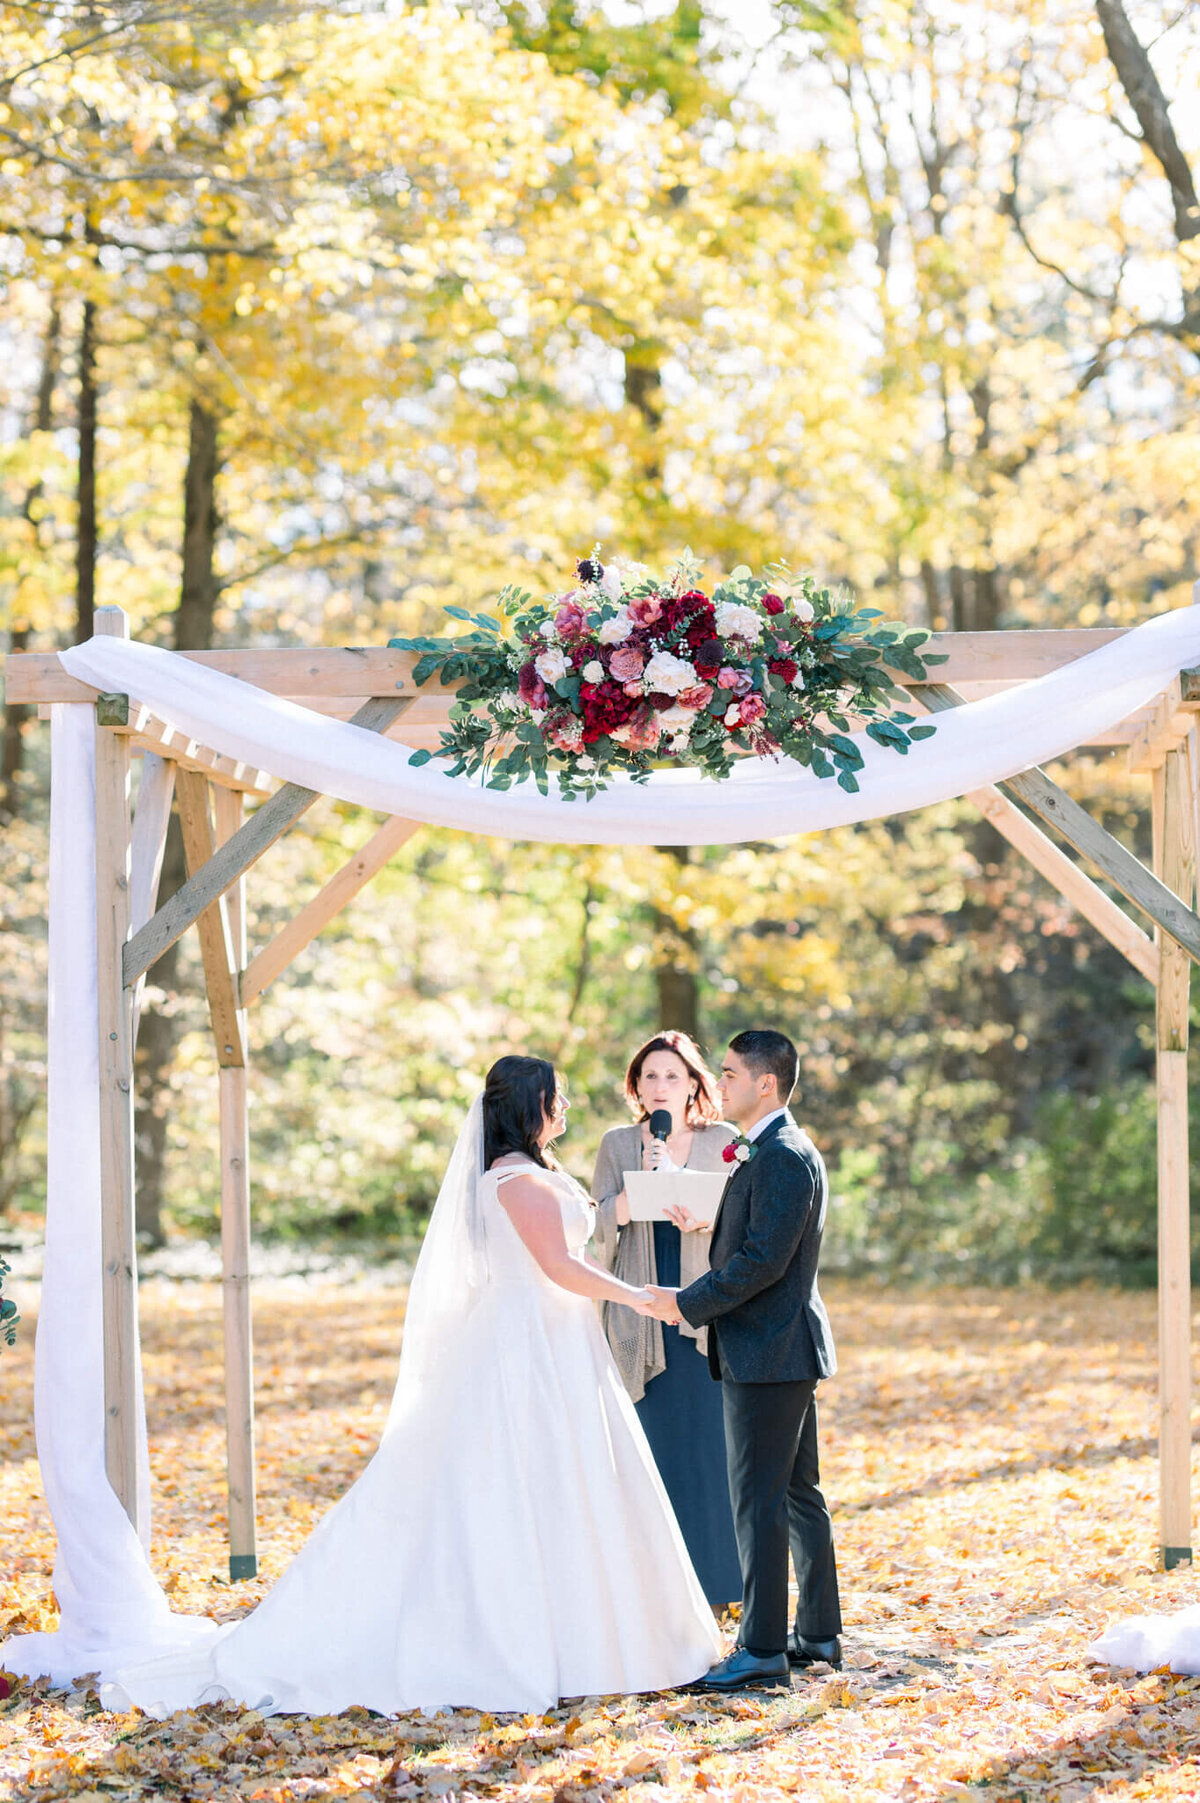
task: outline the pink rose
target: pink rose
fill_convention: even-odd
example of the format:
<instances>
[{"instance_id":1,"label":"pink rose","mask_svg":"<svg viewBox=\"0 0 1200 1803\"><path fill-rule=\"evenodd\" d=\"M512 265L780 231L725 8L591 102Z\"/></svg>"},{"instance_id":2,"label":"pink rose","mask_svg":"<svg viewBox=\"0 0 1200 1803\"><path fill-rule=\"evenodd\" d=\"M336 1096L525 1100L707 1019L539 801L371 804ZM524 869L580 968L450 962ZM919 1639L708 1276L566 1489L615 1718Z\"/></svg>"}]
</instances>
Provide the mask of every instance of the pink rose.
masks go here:
<instances>
[{"instance_id":1,"label":"pink rose","mask_svg":"<svg viewBox=\"0 0 1200 1803\"><path fill-rule=\"evenodd\" d=\"M532 709L537 710L545 707L547 699L547 691L534 662L530 661L521 668L518 678L518 692L522 701Z\"/></svg>"},{"instance_id":2,"label":"pink rose","mask_svg":"<svg viewBox=\"0 0 1200 1803\"><path fill-rule=\"evenodd\" d=\"M713 697L714 689L710 684L701 683L682 692L676 697L678 705L685 708L698 711L708 706Z\"/></svg>"},{"instance_id":3,"label":"pink rose","mask_svg":"<svg viewBox=\"0 0 1200 1803\"><path fill-rule=\"evenodd\" d=\"M764 718L767 712L767 705L761 696L757 694L749 694L741 701L739 711L742 724L749 726Z\"/></svg>"},{"instance_id":4,"label":"pink rose","mask_svg":"<svg viewBox=\"0 0 1200 1803\"><path fill-rule=\"evenodd\" d=\"M748 672L725 666L719 672L717 679L717 686L725 690L731 690L740 696L746 694L752 685L752 680Z\"/></svg>"},{"instance_id":5,"label":"pink rose","mask_svg":"<svg viewBox=\"0 0 1200 1803\"><path fill-rule=\"evenodd\" d=\"M581 636L587 628L587 617L585 611L574 600L568 599L562 602L555 615L555 625L561 637L572 638Z\"/></svg>"},{"instance_id":6,"label":"pink rose","mask_svg":"<svg viewBox=\"0 0 1200 1803\"><path fill-rule=\"evenodd\" d=\"M583 749L583 724L578 718L568 713L556 713L543 725L543 734L548 742L564 753L576 753Z\"/></svg>"},{"instance_id":7,"label":"pink rose","mask_svg":"<svg viewBox=\"0 0 1200 1803\"><path fill-rule=\"evenodd\" d=\"M651 707L644 706L636 710L628 722L613 729L610 736L631 750L639 751L652 750L657 746L660 735L660 727Z\"/></svg>"},{"instance_id":8,"label":"pink rose","mask_svg":"<svg viewBox=\"0 0 1200 1803\"><path fill-rule=\"evenodd\" d=\"M650 626L658 621L662 614L662 604L657 596L649 596L628 602L628 614L636 626Z\"/></svg>"},{"instance_id":9,"label":"pink rose","mask_svg":"<svg viewBox=\"0 0 1200 1803\"><path fill-rule=\"evenodd\" d=\"M644 654L638 647L627 645L620 645L613 650L609 662L609 667L612 679L627 684L640 676L645 666Z\"/></svg>"}]
</instances>

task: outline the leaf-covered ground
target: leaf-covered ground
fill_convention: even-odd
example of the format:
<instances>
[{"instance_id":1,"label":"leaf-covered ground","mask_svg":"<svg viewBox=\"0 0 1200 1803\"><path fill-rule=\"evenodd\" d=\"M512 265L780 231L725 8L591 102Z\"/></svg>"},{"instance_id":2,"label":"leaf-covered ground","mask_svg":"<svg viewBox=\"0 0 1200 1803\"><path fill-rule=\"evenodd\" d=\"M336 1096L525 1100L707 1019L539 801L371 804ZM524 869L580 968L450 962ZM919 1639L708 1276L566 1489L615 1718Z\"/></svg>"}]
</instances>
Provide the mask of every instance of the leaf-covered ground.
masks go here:
<instances>
[{"instance_id":1,"label":"leaf-covered ground","mask_svg":"<svg viewBox=\"0 0 1200 1803\"><path fill-rule=\"evenodd\" d=\"M687 1696L587 1699L542 1718L493 1719L469 1713L388 1722L355 1710L337 1718L272 1718L217 1706L159 1723L101 1712L86 1684L69 1694L24 1686L0 1705L0 1798L122 1798L488 1798L500 1803L589 1803L768 1798L1032 1799L1190 1797L1200 1793L1200 1680L1093 1670L1081 1657L1086 1642L1112 1614L1164 1610L1200 1600L1200 1577L1155 1572L1154 1298L1091 1292L899 1292L829 1285L844 1370L821 1397L825 1484L834 1512L847 1615L846 1670L796 1680L790 1693L716 1701ZM383 1420L395 1362L403 1295L383 1286L269 1283L256 1300L262 1581L232 1588L225 1581L219 1294L214 1284L154 1282L142 1289L154 1476L156 1566L177 1608L231 1617L259 1596L370 1453ZM0 1633L51 1625L52 1536L33 1461L30 1322L18 1351L0 1362Z\"/></svg>"}]
</instances>

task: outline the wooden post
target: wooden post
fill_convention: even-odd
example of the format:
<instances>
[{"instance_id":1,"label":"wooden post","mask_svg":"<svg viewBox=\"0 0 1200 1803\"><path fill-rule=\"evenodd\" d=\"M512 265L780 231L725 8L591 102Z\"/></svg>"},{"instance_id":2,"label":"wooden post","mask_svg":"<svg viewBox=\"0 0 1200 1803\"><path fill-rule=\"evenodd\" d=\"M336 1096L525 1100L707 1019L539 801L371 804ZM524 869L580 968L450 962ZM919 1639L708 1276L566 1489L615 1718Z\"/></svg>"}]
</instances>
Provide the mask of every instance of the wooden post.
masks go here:
<instances>
[{"instance_id":1,"label":"wooden post","mask_svg":"<svg viewBox=\"0 0 1200 1803\"><path fill-rule=\"evenodd\" d=\"M220 1065L219 1080L221 1168L221 1223L226 1414L229 1574L232 1582L255 1577L257 1568L252 1315L250 1287L250 1210L247 1043L246 1018L242 1009L235 1043L241 1053L241 1063ZM245 881L243 876L224 895L234 975L243 969L246 961ZM216 843L225 844L242 826L243 800L236 791L213 787Z\"/></svg>"},{"instance_id":2,"label":"wooden post","mask_svg":"<svg viewBox=\"0 0 1200 1803\"><path fill-rule=\"evenodd\" d=\"M106 703L97 702L95 794L100 1110L100 1159L106 1473L134 1528L138 1530L136 1249L135 1238L133 1102L133 993L123 985L123 957L131 920L130 752L125 738L102 724ZM128 620L120 608L104 607L95 611L96 634L128 638Z\"/></svg>"},{"instance_id":3,"label":"wooden post","mask_svg":"<svg viewBox=\"0 0 1200 1803\"><path fill-rule=\"evenodd\" d=\"M1191 1561L1191 1497L1190 1348L1191 1324L1189 1171L1187 1063L1190 962L1185 950L1159 929L1160 972L1157 985L1156 1056L1157 1093L1160 1557L1166 1570ZM1167 753L1163 765L1153 772L1153 835L1155 872L1190 906L1195 888L1196 752L1194 731L1183 745Z\"/></svg>"}]
</instances>

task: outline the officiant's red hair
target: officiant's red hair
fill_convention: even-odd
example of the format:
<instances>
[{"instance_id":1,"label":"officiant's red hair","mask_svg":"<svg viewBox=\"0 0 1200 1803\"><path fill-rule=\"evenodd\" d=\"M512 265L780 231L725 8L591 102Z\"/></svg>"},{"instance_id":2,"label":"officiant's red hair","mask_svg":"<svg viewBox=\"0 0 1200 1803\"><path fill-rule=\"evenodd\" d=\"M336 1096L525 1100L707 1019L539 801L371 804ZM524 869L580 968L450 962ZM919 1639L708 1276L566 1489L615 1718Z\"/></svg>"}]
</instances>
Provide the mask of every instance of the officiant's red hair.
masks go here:
<instances>
[{"instance_id":1,"label":"officiant's red hair","mask_svg":"<svg viewBox=\"0 0 1200 1803\"><path fill-rule=\"evenodd\" d=\"M687 1033L674 1030L663 1030L648 1039L638 1050L630 1061L625 1077L624 1092L637 1121L649 1119L649 1112L643 1105L638 1094L638 1087L645 1062L654 1052L670 1052L680 1059L688 1071L692 1089L687 1108L686 1121L691 1126L716 1122L721 1119L721 1106L716 1078L706 1065L699 1047Z\"/></svg>"}]
</instances>

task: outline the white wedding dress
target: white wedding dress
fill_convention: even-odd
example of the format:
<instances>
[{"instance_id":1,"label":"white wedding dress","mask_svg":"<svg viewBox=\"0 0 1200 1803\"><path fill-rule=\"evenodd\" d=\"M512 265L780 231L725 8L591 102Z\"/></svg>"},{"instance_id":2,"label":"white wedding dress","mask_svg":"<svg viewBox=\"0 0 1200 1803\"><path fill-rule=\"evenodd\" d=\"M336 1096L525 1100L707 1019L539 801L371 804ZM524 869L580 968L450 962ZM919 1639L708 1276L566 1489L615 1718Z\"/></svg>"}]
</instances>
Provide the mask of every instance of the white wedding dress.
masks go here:
<instances>
[{"instance_id":1,"label":"white wedding dress","mask_svg":"<svg viewBox=\"0 0 1200 1803\"><path fill-rule=\"evenodd\" d=\"M224 1697L270 1712L335 1713L356 1704L384 1713L462 1704L493 1711L543 1711L567 1696L660 1690L693 1681L721 1654L718 1633L635 1413L607 1348L593 1303L550 1282L530 1254L498 1199L498 1184L522 1166L471 1174L470 1193L448 1200L449 1172L413 1284L396 1396L379 1451L254 1612L191 1649L124 1669L102 1694L110 1707L134 1703L156 1716ZM572 1178L553 1172L569 1249L579 1254L592 1231L592 1204Z\"/></svg>"},{"instance_id":2,"label":"white wedding dress","mask_svg":"<svg viewBox=\"0 0 1200 1803\"><path fill-rule=\"evenodd\" d=\"M1094 1662L1148 1672L1166 1667L1178 1674L1200 1674L1200 1605L1193 1605L1182 1610L1157 1616L1128 1617L1111 1624L1102 1636L1087 1648L1087 1656Z\"/></svg>"}]
</instances>

